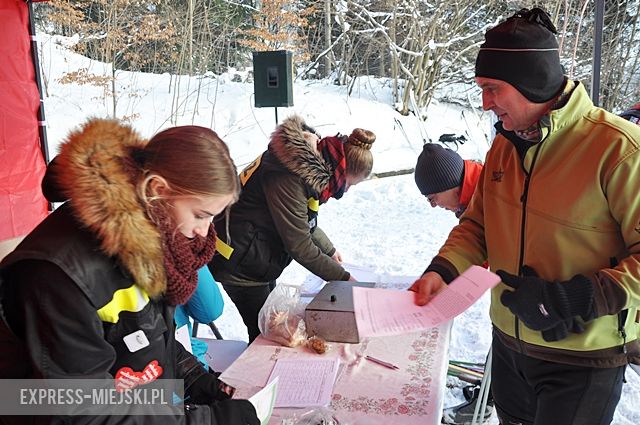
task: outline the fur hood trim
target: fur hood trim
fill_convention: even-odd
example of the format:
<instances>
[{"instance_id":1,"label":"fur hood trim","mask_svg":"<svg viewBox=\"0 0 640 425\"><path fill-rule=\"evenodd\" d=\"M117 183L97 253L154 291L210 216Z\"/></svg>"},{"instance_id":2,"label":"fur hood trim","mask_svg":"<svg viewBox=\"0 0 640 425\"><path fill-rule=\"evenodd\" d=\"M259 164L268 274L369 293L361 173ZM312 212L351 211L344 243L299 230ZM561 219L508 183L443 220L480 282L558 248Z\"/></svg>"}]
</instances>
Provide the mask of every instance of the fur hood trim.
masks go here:
<instances>
[{"instance_id":1,"label":"fur hood trim","mask_svg":"<svg viewBox=\"0 0 640 425\"><path fill-rule=\"evenodd\" d=\"M134 147L143 147L147 142L132 129L115 120L91 119L78 130L73 131L61 146L60 153L56 158L58 170L55 177L57 184L69 200L76 218L96 235L105 254L117 257L120 262L131 274L136 283L152 297L158 297L166 289L166 279L161 238L156 226L149 219L136 192L133 180L135 173L130 151Z\"/></svg>"},{"instance_id":2,"label":"fur hood trim","mask_svg":"<svg viewBox=\"0 0 640 425\"><path fill-rule=\"evenodd\" d=\"M331 168L317 151L315 147L313 147L304 139L303 132L303 125L306 125L303 119L296 114L285 119L281 125L277 126L271 137L269 145L269 149L287 170L300 177L304 183L311 187L315 192L321 192L328 184L333 172Z\"/></svg>"}]
</instances>

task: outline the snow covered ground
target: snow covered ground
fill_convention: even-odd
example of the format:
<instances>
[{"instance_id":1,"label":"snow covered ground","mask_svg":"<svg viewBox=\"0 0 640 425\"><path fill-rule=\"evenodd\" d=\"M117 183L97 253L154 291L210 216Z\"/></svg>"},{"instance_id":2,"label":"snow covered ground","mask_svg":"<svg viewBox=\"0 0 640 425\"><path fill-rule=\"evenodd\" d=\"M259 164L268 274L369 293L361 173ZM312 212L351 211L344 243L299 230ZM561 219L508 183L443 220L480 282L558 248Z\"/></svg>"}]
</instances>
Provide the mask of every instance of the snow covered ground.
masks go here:
<instances>
[{"instance_id":1,"label":"snow covered ground","mask_svg":"<svg viewBox=\"0 0 640 425\"><path fill-rule=\"evenodd\" d=\"M348 133L355 127L367 128L378 135L373 148L375 173L413 167L425 138L436 140L441 133L464 134L470 140L458 149L463 158L483 159L489 145L490 115L477 110L435 101L430 105L424 126L414 115L402 116L393 110L390 83L384 79L360 78L350 98L346 94L346 88L333 85L326 81L297 81L294 86L294 107L277 109L280 119L294 112L300 114L322 134ZM412 174L366 181L354 187L340 201L332 200L322 207L318 223L330 237L347 262L370 268L379 274L418 275L423 271L456 222L454 215L441 209L432 209L416 188ZM226 141L239 168L251 161L266 148L269 134L275 126L274 108L253 108L253 84L231 82L234 73L217 76L171 79L169 75L137 74L118 72L118 117L129 116L131 124L145 137L171 125L195 124L211 127ZM58 145L70 130L93 116L105 117L111 113L111 98L105 98L102 89L88 85L62 84L58 81L64 73L84 68L96 75L110 75L109 69L102 64L69 52L65 47L72 40L56 36L51 37L41 34L41 62L46 83L45 103L51 156L55 155ZM484 361L491 339L488 315L489 300L487 295L455 320L450 343L450 358L471 361ZM626 383L613 423L617 425L635 425L640 423L640 377L628 370ZM217 323L226 339L247 339L246 331L236 309L223 291L226 301L225 311ZM293 263L284 273L279 282L302 283L308 272L298 265ZM470 99L477 108L479 103L478 92L462 85L447 93L448 98ZM451 390L446 393L445 407L462 402L461 383L450 377ZM239 71L241 78L247 74Z\"/></svg>"}]
</instances>

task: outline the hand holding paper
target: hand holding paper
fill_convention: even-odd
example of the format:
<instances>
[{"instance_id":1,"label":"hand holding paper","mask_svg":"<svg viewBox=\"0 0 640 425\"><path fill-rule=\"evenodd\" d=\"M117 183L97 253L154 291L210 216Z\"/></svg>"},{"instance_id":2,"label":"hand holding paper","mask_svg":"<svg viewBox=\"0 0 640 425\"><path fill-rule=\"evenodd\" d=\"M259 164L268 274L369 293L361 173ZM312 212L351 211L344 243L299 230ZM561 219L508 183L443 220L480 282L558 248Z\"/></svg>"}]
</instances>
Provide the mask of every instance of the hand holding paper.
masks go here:
<instances>
[{"instance_id":1,"label":"hand holding paper","mask_svg":"<svg viewBox=\"0 0 640 425\"><path fill-rule=\"evenodd\" d=\"M422 306L426 304L441 290L446 287L446 283L438 273L434 272L428 272L413 283L409 290L415 292L415 301L417 305Z\"/></svg>"},{"instance_id":2,"label":"hand holding paper","mask_svg":"<svg viewBox=\"0 0 640 425\"><path fill-rule=\"evenodd\" d=\"M500 278L496 275L479 266L472 266L447 286L443 287L427 305L419 306L414 303L414 292L369 288L353 287L354 308L360 337L380 336L398 334L432 328L455 317L463 312L480 298L486 290L492 288L500 282Z\"/></svg>"}]
</instances>

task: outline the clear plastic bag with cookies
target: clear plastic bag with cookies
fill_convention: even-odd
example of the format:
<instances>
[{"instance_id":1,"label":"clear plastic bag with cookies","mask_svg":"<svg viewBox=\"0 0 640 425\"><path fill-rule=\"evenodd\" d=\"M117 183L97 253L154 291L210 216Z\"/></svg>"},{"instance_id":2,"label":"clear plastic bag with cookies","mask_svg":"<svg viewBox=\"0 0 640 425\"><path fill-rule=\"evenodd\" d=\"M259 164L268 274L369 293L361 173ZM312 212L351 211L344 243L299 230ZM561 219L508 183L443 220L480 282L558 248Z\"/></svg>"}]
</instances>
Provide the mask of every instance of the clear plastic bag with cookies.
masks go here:
<instances>
[{"instance_id":1,"label":"clear plastic bag with cookies","mask_svg":"<svg viewBox=\"0 0 640 425\"><path fill-rule=\"evenodd\" d=\"M300 287L288 285L282 283L277 285L271 293L260 311L258 319L258 325L263 337L288 347L296 347L307 342L306 328L304 321L304 306L300 299Z\"/></svg>"}]
</instances>

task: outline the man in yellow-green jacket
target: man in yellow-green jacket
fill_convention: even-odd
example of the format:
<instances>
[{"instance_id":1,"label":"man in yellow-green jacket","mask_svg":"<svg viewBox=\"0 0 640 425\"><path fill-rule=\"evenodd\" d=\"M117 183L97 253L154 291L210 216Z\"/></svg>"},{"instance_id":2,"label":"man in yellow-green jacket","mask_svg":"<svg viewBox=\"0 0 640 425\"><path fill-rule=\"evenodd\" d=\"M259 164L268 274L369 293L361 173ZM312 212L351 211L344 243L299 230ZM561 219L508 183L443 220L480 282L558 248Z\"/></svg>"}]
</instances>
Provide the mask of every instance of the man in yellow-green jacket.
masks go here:
<instances>
[{"instance_id":1,"label":"man in yellow-green jacket","mask_svg":"<svg viewBox=\"0 0 640 425\"><path fill-rule=\"evenodd\" d=\"M583 85L565 78L560 64L555 28L545 11L524 9L487 32L476 61L476 81L482 91L483 109L492 111L498 116L497 135L486 158L482 175L468 209L422 277L413 284L417 304L426 304L430 296L472 265L488 261L503 281L492 290L490 314L494 328L492 367L492 391L501 424L610 424L620 397L625 368L628 363L640 363L639 325L640 289L640 127L593 105Z\"/></svg>"}]
</instances>

